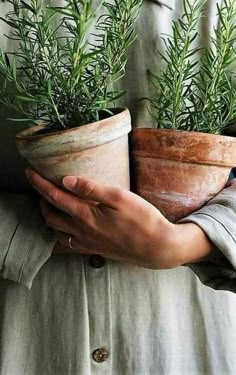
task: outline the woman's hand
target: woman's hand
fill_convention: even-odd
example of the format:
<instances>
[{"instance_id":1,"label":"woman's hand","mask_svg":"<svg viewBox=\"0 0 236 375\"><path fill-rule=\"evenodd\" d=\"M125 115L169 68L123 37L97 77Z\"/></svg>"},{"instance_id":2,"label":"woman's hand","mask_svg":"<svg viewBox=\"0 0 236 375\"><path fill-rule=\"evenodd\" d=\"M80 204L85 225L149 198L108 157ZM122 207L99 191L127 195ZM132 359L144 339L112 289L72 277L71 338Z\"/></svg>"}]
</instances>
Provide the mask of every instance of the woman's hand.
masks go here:
<instances>
[{"instance_id":1,"label":"woman's hand","mask_svg":"<svg viewBox=\"0 0 236 375\"><path fill-rule=\"evenodd\" d=\"M122 189L104 185L98 183L82 177L67 177L63 178L63 184L67 191L62 190L32 170L28 170L27 174L31 184L42 196L41 206L43 215L48 226L56 230L59 242L53 250L60 253L64 251L87 254L99 254L107 258L135 264L143 267L155 269L171 268L188 262L197 260L210 254L211 250L211 244L201 229L194 224L172 224L153 206L139 196Z\"/></svg>"}]
</instances>

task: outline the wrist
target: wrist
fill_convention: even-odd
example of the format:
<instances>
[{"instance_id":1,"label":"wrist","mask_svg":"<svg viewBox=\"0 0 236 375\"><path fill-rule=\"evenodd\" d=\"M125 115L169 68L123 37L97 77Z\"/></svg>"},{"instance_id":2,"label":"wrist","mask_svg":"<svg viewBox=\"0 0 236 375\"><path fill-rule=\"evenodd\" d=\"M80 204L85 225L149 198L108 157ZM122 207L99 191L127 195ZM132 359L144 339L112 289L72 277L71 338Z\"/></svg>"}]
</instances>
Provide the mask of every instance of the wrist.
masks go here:
<instances>
[{"instance_id":1,"label":"wrist","mask_svg":"<svg viewBox=\"0 0 236 375\"><path fill-rule=\"evenodd\" d=\"M181 249L182 245L180 242L180 238L181 237L177 236L176 225L170 222L166 219L162 218L156 225L153 234L152 242L153 244L152 248L154 249L153 257L154 263L153 261L154 267L152 268L159 269L168 269L176 267L180 265L180 260L179 258L181 254Z\"/></svg>"},{"instance_id":2,"label":"wrist","mask_svg":"<svg viewBox=\"0 0 236 375\"><path fill-rule=\"evenodd\" d=\"M198 262L202 261L209 256L210 256L213 250L213 244L202 229L197 225L193 223L185 223L181 224L175 224L173 229L173 233L175 237L175 248L176 258L178 265L182 265L187 263L191 263Z\"/></svg>"}]
</instances>

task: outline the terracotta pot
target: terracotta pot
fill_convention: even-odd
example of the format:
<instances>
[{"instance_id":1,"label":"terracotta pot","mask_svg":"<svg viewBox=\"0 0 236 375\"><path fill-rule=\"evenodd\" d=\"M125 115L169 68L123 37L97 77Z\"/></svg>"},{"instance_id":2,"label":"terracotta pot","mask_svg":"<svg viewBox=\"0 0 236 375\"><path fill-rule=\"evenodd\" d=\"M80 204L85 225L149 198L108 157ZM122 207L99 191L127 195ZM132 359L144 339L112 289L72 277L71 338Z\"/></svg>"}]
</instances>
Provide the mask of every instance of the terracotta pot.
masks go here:
<instances>
[{"instance_id":1,"label":"terracotta pot","mask_svg":"<svg viewBox=\"0 0 236 375\"><path fill-rule=\"evenodd\" d=\"M75 175L86 176L103 183L120 186L129 189L129 164L128 141L128 134L131 129L131 119L128 109L118 109L115 115L100 121L79 127L42 135L35 135L33 134L44 126L38 126L22 131L16 135L16 143L20 153L34 169L47 179L61 186L62 178L67 175Z\"/></svg>"},{"instance_id":2,"label":"terracotta pot","mask_svg":"<svg viewBox=\"0 0 236 375\"><path fill-rule=\"evenodd\" d=\"M170 221L175 222L182 218L199 209L225 187L232 167L236 166L236 139L232 137L221 136L190 132L183 132L171 130L149 129L136 129L132 131L131 140L131 160L132 190L144 198L158 208Z\"/></svg>"}]
</instances>

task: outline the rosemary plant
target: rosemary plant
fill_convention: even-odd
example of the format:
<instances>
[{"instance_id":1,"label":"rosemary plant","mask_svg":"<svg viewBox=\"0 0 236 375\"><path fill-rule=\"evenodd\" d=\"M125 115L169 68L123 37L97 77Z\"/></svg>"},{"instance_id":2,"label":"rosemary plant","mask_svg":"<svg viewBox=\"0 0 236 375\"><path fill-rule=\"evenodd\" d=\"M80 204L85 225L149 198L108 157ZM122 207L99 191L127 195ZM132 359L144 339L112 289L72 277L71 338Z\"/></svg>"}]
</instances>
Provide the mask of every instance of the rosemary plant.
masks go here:
<instances>
[{"instance_id":1,"label":"rosemary plant","mask_svg":"<svg viewBox=\"0 0 236 375\"><path fill-rule=\"evenodd\" d=\"M198 35L196 29L200 13L201 6L201 2L197 1L195 5L191 5L189 0L184 0L184 13L181 18L173 22L172 31L172 35L162 39L166 48L165 54L160 52L159 53L161 57L165 62L166 68L161 71L159 75L152 75L152 82L155 87L157 92L154 98L151 99L152 110L152 114L157 124L163 128L171 128L180 129L185 128L187 114L189 109L186 100L186 96L190 93L191 87L191 80L195 72L197 61L191 60L191 56L195 55L198 49L192 46Z\"/></svg>"},{"instance_id":2,"label":"rosemary plant","mask_svg":"<svg viewBox=\"0 0 236 375\"><path fill-rule=\"evenodd\" d=\"M236 92L233 82L234 74L232 70L232 63L235 58L236 7L234 0L224 0L221 6L217 5L219 22L213 36L209 47L200 48L195 41L198 36L198 20L202 17L204 0L196 0L193 6L189 0L183 0L184 13L182 17L173 23L173 34L164 40L167 52L160 57L165 61L165 68L161 70L160 74L152 75L153 83L156 89L155 97L150 99L151 107L151 114L159 127L179 130L196 131L218 134L230 123L236 119Z\"/></svg>"},{"instance_id":3,"label":"rosemary plant","mask_svg":"<svg viewBox=\"0 0 236 375\"><path fill-rule=\"evenodd\" d=\"M12 52L5 52L0 48L0 64L1 88L0 101L15 110L21 113L21 118L13 120L20 121L26 121L32 124L45 122L48 127L63 128L78 126L98 120L102 111L108 111L109 106L124 93L115 91L112 86L114 82L123 76L126 62L125 54L127 50L135 38L134 27L142 0L116 0L111 3L103 0L96 10L92 4L94 0L65 0L65 6L53 6L51 2L45 8L42 0L31 0L27 2L23 0L8 0L12 5L12 9L2 21L6 22L12 29L12 33L6 37L16 40L19 46L17 50ZM96 40L91 43L91 37ZM92 34L95 29L96 36Z\"/></svg>"},{"instance_id":4,"label":"rosemary plant","mask_svg":"<svg viewBox=\"0 0 236 375\"><path fill-rule=\"evenodd\" d=\"M221 7L217 3L218 15L219 19L218 26L215 30L215 35L212 39L212 48L204 48L200 62L199 72L194 78L193 83L196 87L196 94L191 98L193 99L194 111L190 117L191 122L195 123L201 131L212 133L219 133L231 122L236 119L236 91L233 84L233 78L235 74L231 71L232 64L236 57L235 53L236 13L236 6L234 0L224 0Z\"/></svg>"}]
</instances>

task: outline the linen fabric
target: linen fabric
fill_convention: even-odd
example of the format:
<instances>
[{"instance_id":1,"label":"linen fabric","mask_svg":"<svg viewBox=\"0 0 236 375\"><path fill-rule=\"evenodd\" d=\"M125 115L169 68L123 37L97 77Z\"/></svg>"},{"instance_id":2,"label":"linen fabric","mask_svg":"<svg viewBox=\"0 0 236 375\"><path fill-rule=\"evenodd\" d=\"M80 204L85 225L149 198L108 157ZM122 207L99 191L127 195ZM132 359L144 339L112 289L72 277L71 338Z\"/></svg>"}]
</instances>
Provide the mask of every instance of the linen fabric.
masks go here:
<instances>
[{"instance_id":1,"label":"linen fabric","mask_svg":"<svg viewBox=\"0 0 236 375\"><path fill-rule=\"evenodd\" d=\"M19 125L7 123L8 112L1 105L0 148L1 186L0 199L0 320L0 375L166 375L234 375L236 371L235 349L236 345L236 242L236 189L232 187L223 192L201 210L185 219L202 227L215 246L214 254L205 262L193 264L170 270L152 270L107 260L97 268L88 256L72 255L50 256L55 240L53 232L45 225L39 209L38 199L32 193L24 175L24 164L18 155L14 143L14 135L19 129ZM152 93L148 70L155 71L160 65L159 57L155 52L161 44L161 34L170 32L172 18L181 14L181 2L166 1L161 7L155 0L144 2L137 28L139 36L129 54L127 73L120 86L128 91L124 101L131 110L134 126L153 127L143 102L138 99ZM217 1L208 1L205 6L209 16L201 21L205 35L205 43L209 42L209 35L216 20L213 16ZM0 4L0 13L2 17L11 7L8 1ZM8 51L13 47L9 39L4 46ZM1 22L1 36L7 31L7 27ZM103 362L98 362L100 352ZM94 353L98 348L102 351Z\"/></svg>"}]
</instances>

